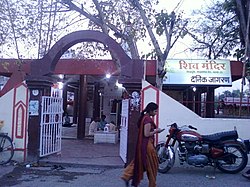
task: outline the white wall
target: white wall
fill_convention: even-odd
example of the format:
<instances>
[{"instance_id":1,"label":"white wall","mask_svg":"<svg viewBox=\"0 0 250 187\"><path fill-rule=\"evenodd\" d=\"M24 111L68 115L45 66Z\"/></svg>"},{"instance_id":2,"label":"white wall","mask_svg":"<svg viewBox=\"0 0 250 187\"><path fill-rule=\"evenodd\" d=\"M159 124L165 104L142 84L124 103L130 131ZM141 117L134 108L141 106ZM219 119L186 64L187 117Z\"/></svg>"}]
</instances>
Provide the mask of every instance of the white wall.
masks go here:
<instances>
[{"instance_id":1,"label":"white wall","mask_svg":"<svg viewBox=\"0 0 250 187\"><path fill-rule=\"evenodd\" d=\"M12 124L13 106L13 97L14 93L13 88L12 90L8 92L8 93L1 97L0 98L0 120L2 120L4 121L4 125L3 128L1 128L0 132L9 133L7 134L12 135Z\"/></svg>"},{"instance_id":2,"label":"white wall","mask_svg":"<svg viewBox=\"0 0 250 187\"><path fill-rule=\"evenodd\" d=\"M158 124L160 128L165 128L166 130L159 134L159 141L165 140L166 136L168 133L168 128L170 128L166 126L176 122L179 126L186 125L191 125L197 128L200 134L209 134L218 132L223 131L228 131L232 130L236 127L240 138L246 139L250 139L250 119L240 119L218 118L202 118L181 104L164 93L160 91L159 94L159 124ZM154 97L149 97L155 94L155 90L149 89L144 93L145 97L144 103L152 102ZM150 84L143 80L143 88L149 86ZM150 98L150 101L146 100Z\"/></svg>"},{"instance_id":3,"label":"white wall","mask_svg":"<svg viewBox=\"0 0 250 187\"><path fill-rule=\"evenodd\" d=\"M1 97L0 98L0 120L4 120L4 124L3 128L1 128L0 132L7 133L12 139L15 145L16 150L15 151L13 159L19 162L21 162L25 161L27 148L27 135L28 119L27 121L28 113L28 92L27 88L25 84L20 84Z\"/></svg>"}]
</instances>

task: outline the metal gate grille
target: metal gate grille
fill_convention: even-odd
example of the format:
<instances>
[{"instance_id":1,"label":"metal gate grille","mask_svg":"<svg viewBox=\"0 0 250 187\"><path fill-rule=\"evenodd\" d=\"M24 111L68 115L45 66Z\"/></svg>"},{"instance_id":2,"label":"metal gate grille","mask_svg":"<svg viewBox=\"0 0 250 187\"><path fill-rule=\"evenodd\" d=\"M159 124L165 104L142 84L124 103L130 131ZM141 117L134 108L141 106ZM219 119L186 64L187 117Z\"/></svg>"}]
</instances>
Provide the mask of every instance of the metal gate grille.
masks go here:
<instances>
[{"instance_id":1,"label":"metal gate grille","mask_svg":"<svg viewBox=\"0 0 250 187\"><path fill-rule=\"evenodd\" d=\"M42 99L41 115L40 134L40 157L43 157L61 151L61 143L62 125L63 105L63 99L61 98L55 97L51 97L43 96Z\"/></svg>"},{"instance_id":2,"label":"metal gate grille","mask_svg":"<svg viewBox=\"0 0 250 187\"><path fill-rule=\"evenodd\" d=\"M127 153L128 147L127 149L128 141L128 127L129 111L129 104L130 100L128 99L124 99L126 100L122 100L121 120L120 137L120 156L125 164L126 162L127 164Z\"/></svg>"}]
</instances>

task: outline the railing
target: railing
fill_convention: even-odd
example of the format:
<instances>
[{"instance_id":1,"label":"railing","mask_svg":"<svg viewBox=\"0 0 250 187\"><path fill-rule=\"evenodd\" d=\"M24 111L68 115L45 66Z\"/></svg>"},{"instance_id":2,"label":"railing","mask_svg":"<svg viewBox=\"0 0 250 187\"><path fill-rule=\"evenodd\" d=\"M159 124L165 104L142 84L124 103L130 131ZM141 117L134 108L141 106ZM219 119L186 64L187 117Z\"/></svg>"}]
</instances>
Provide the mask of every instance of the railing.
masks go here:
<instances>
[{"instance_id":1,"label":"railing","mask_svg":"<svg viewBox=\"0 0 250 187\"><path fill-rule=\"evenodd\" d=\"M241 117L250 118L250 103L242 103L234 101L233 101L222 104L220 103L222 102L216 102L215 104L217 105L216 110L216 114L219 118L219 116L236 117Z\"/></svg>"},{"instance_id":2,"label":"railing","mask_svg":"<svg viewBox=\"0 0 250 187\"><path fill-rule=\"evenodd\" d=\"M250 100L249 98L246 102L242 102L240 103L239 101L235 100L223 102L219 101L212 102L198 101L186 101L181 103L186 106L193 111L202 117L206 117L206 112L207 114L206 107L209 103L210 104L214 111L214 117L217 118L250 118Z\"/></svg>"}]
</instances>

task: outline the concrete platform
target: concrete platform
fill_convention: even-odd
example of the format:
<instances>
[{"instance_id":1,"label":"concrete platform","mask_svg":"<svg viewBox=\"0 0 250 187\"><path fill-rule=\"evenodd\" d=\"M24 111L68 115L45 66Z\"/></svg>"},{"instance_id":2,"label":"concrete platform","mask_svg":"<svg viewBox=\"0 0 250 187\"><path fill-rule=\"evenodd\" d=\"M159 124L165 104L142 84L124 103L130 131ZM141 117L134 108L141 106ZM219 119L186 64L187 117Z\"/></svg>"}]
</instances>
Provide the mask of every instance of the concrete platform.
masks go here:
<instances>
[{"instance_id":1,"label":"concrete platform","mask_svg":"<svg viewBox=\"0 0 250 187\"><path fill-rule=\"evenodd\" d=\"M103 144L94 144L94 140L86 138L87 139L80 140L69 138L71 139L62 139L62 148L61 152L56 154L45 157L40 159L39 163L60 164L75 166L79 165L78 166L82 165L87 166L94 166L117 167L124 167L124 164L122 160L119 155L119 143L117 144Z\"/></svg>"}]
</instances>

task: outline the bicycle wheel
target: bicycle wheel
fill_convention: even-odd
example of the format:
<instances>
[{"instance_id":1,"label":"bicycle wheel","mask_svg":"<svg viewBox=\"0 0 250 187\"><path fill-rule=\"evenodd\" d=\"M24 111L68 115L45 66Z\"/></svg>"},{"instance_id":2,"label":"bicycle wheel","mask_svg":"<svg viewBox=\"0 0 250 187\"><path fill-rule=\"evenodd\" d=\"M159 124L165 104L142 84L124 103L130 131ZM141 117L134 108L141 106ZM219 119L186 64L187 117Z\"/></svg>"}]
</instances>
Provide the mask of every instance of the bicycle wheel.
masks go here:
<instances>
[{"instance_id":1,"label":"bicycle wheel","mask_svg":"<svg viewBox=\"0 0 250 187\"><path fill-rule=\"evenodd\" d=\"M10 161L12 158L14 154L14 147L12 141L10 137L6 135L1 135L0 133L0 165L6 164L6 163L10 162Z\"/></svg>"}]
</instances>

